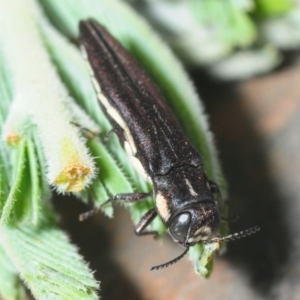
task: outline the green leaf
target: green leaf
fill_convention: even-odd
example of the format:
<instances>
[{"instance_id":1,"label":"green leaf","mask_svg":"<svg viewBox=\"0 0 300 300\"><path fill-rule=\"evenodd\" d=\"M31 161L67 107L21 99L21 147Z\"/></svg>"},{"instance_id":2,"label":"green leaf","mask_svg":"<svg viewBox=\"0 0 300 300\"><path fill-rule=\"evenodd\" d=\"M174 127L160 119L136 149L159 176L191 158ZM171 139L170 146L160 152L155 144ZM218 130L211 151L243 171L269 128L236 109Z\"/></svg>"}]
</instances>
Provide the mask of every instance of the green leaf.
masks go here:
<instances>
[{"instance_id":1,"label":"green leaf","mask_svg":"<svg viewBox=\"0 0 300 300\"><path fill-rule=\"evenodd\" d=\"M14 156L13 173L11 180L9 193L5 199L1 217L1 222L3 226L9 222L18 222L31 219L31 220L35 225L38 220L38 206L41 198L38 169L38 165L36 163L36 159L33 148L32 140L23 138L16 146L11 149L11 155ZM4 172L1 172L1 177L5 177ZM4 187L3 191L5 191Z\"/></svg>"},{"instance_id":2,"label":"green leaf","mask_svg":"<svg viewBox=\"0 0 300 300\"><path fill-rule=\"evenodd\" d=\"M4 141L0 140L0 208L1 215L0 224L0 292L3 299L21 299L24 295L24 290L21 279L36 299L99 299L96 291L100 285L93 279L93 274L64 233L56 227L56 221L49 205L50 189L46 181L47 168L40 140L37 136L36 127L32 126L30 118L26 118L26 122L18 123L19 140L16 140L13 147L8 147ZM16 89L12 82L15 75L9 72L10 63L2 54L2 48L5 44L1 31L0 47L0 122L1 134L9 112L12 108L11 103L15 99ZM25 5L30 11L34 6L34 1L28 0ZM17 17L28 17L28 10L23 14L22 9L18 11ZM35 14L30 20L30 26L34 23ZM14 15L11 15L11 22L15 22ZM7 4L11 9L14 4ZM23 111L19 110L21 118ZM10 37L14 38L14 31ZM27 89L29 97L31 91ZM21 71L29 72L26 69Z\"/></svg>"},{"instance_id":3,"label":"green leaf","mask_svg":"<svg viewBox=\"0 0 300 300\"><path fill-rule=\"evenodd\" d=\"M256 30L254 22L251 19L244 7L236 4L234 0L229 0L225 1L221 0L190 0L191 10L193 14L199 22L199 26L210 27L213 34L219 39L230 45L232 49L236 47L243 47L251 45L254 41L256 37Z\"/></svg>"},{"instance_id":4,"label":"green leaf","mask_svg":"<svg viewBox=\"0 0 300 300\"><path fill-rule=\"evenodd\" d=\"M9 193L3 208L0 220L0 225L2 226L7 224L11 220L13 208L15 203L17 199L17 195L20 194L20 188L24 175L26 159L26 140L23 138L13 150L14 152L14 159L11 183L11 185Z\"/></svg>"},{"instance_id":5,"label":"green leaf","mask_svg":"<svg viewBox=\"0 0 300 300\"><path fill-rule=\"evenodd\" d=\"M94 203L95 207L98 207L106 201L109 197L104 184L99 180L94 180L92 184L89 189L89 192ZM106 205L102 210L108 217L112 217L113 215L113 207L110 205Z\"/></svg>"},{"instance_id":6,"label":"green leaf","mask_svg":"<svg viewBox=\"0 0 300 300\"><path fill-rule=\"evenodd\" d=\"M207 244L203 245L199 244L194 246L191 250L190 256L195 260L199 259L199 264L194 264L194 269L195 273L204 277L207 278L210 276L213 266L213 254L217 249L218 251L218 246L217 242L212 244Z\"/></svg>"},{"instance_id":7,"label":"green leaf","mask_svg":"<svg viewBox=\"0 0 300 300\"><path fill-rule=\"evenodd\" d=\"M111 156L103 146L103 145L95 140L91 140L89 143L89 146L97 164L101 168L100 172L104 174L105 184L107 187L113 194L124 193L124 191L132 192L132 189L130 183L126 178Z\"/></svg>"},{"instance_id":8,"label":"green leaf","mask_svg":"<svg viewBox=\"0 0 300 300\"><path fill-rule=\"evenodd\" d=\"M25 296L25 290L20 279L17 271L9 258L6 254L4 250L0 244L0 266L1 264L0 273L0 295L6 300L20 300L24 298Z\"/></svg>"},{"instance_id":9,"label":"green leaf","mask_svg":"<svg viewBox=\"0 0 300 300\"><path fill-rule=\"evenodd\" d=\"M99 299L95 291L98 287L86 264L78 253L76 248L72 245L66 235L59 230L54 225L54 219L51 215L50 218L44 220L40 226L26 225L11 227L0 227L0 243L5 250L6 254L12 262L36 299L55 299L59 300L64 299L76 300L89 299Z\"/></svg>"},{"instance_id":10,"label":"green leaf","mask_svg":"<svg viewBox=\"0 0 300 300\"><path fill-rule=\"evenodd\" d=\"M28 139L27 144L27 151L28 155L27 158L29 162L30 178L31 182L30 186L31 190L31 210L30 212L32 217L31 218L31 222L36 225L37 225L39 217L40 211L40 202L42 194L41 185L41 179L40 168L39 168L37 156L35 152L35 147L33 141L30 139Z\"/></svg>"},{"instance_id":11,"label":"green leaf","mask_svg":"<svg viewBox=\"0 0 300 300\"><path fill-rule=\"evenodd\" d=\"M4 141L0 141L0 211L2 211L3 206L5 202L9 192L9 172L7 169L7 157L6 148L3 142Z\"/></svg>"},{"instance_id":12,"label":"green leaf","mask_svg":"<svg viewBox=\"0 0 300 300\"><path fill-rule=\"evenodd\" d=\"M6 65L4 57L0 47L0 126L1 132L8 110L12 95L11 90L11 83L9 79L10 75ZM8 148L5 144L1 138L0 143L0 211L2 211L3 206L9 192L9 182L11 175L11 171L8 152Z\"/></svg>"},{"instance_id":13,"label":"green leaf","mask_svg":"<svg viewBox=\"0 0 300 300\"><path fill-rule=\"evenodd\" d=\"M294 7L295 7L295 1L289 0L275 0L277 1L271 0L255 0L256 4L255 8L255 13L259 15L264 17L267 16L275 16L282 15L288 12Z\"/></svg>"},{"instance_id":14,"label":"green leaf","mask_svg":"<svg viewBox=\"0 0 300 300\"><path fill-rule=\"evenodd\" d=\"M11 88L12 88L11 84L11 75L5 62L5 58L2 52L1 45L0 46L0 128L2 128L5 118L8 112L10 103L12 99L12 95Z\"/></svg>"},{"instance_id":15,"label":"green leaf","mask_svg":"<svg viewBox=\"0 0 300 300\"><path fill-rule=\"evenodd\" d=\"M45 176L47 168L45 161L44 155L43 154L43 150L40 142L35 131L32 130L30 136L35 146L35 157L34 157L28 159L36 159L40 170L39 171L40 181L39 179L40 184L41 194L41 199L49 199L51 195L50 192L50 188L47 181ZM34 152L30 153L33 154L33 153Z\"/></svg>"}]
</instances>

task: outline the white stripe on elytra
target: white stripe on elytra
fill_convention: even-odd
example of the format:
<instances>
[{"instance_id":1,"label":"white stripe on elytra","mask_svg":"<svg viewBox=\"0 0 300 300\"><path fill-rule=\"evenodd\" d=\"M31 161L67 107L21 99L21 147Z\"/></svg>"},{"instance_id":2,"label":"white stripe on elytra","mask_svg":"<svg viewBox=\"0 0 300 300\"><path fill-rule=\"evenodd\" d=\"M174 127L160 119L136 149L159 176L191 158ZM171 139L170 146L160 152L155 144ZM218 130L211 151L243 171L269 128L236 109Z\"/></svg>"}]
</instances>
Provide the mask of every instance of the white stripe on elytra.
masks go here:
<instances>
[{"instance_id":1,"label":"white stripe on elytra","mask_svg":"<svg viewBox=\"0 0 300 300\"><path fill-rule=\"evenodd\" d=\"M98 83L98 82L94 76L92 76L91 79L94 87L98 95L99 94L101 93L101 88L99 84Z\"/></svg>"},{"instance_id":2,"label":"white stripe on elytra","mask_svg":"<svg viewBox=\"0 0 300 300\"><path fill-rule=\"evenodd\" d=\"M195 196L199 195L197 193L193 188L189 180L187 179L185 179L185 181L188 187L191 194L191 195Z\"/></svg>"},{"instance_id":3,"label":"white stripe on elytra","mask_svg":"<svg viewBox=\"0 0 300 300\"><path fill-rule=\"evenodd\" d=\"M89 72L90 76L92 76L92 78L94 77L94 73L89 63L87 53L83 45L80 46L80 47L82 55L86 63L87 68Z\"/></svg>"},{"instance_id":4,"label":"white stripe on elytra","mask_svg":"<svg viewBox=\"0 0 300 300\"><path fill-rule=\"evenodd\" d=\"M109 102L105 96L101 93L97 94L99 100L105 108L107 112L118 125L124 130L125 138L128 142L131 148L131 151L133 155L135 155L137 151L133 138L128 127L123 119L117 110L111 106Z\"/></svg>"},{"instance_id":5,"label":"white stripe on elytra","mask_svg":"<svg viewBox=\"0 0 300 300\"><path fill-rule=\"evenodd\" d=\"M141 176L148 182L152 184L152 180L143 167L139 159L135 156L129 143L126 139L124 142L124 149L127 154L128 155L132 165L134 168L139 174Z\"/></svg>"},{"instance_id":6,"label":"white stripe on elytra","mask_svg":"<svg viewBox=\"0 0 300 300\"><path fill-rule=\"evenodd\" d=\"M93 71L88 60L87 53L82 45L81 50L85 59L88 69L92 78L92 82L97 93L98 99L104 107L108 113L124 131L125 136L124 149L129 156L132 164L136 170L143 178L149 182L151 182L151 178L149 176L146 172L141 163L135 156L137 150L132 136L128 127L123 119L117 110L110 104L108 100L102 92L99 83L96 79Z\"/></svg>"}]
</instances>

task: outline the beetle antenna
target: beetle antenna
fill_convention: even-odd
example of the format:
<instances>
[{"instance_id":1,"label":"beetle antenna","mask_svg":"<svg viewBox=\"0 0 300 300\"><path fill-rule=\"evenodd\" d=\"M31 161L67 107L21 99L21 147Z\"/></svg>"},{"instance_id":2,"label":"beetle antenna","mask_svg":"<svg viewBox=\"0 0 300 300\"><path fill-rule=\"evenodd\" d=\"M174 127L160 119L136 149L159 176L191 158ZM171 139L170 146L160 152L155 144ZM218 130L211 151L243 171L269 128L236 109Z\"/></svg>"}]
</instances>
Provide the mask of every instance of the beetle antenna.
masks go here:
<instances>
[{"instance_id":1,"label":"beetle antenna","mask_svg":"<svg viewBox=\"0 0 300 300\"><path fill-rule=\"evenodd\" d=\"M256 226L249 229L241 231L237 233L231 234L224 237L218 237L211 239L207 241L201 241L201 243L205 244L217 242L223 242L238 239L254 234L260 230L260 227L258 226Z\"/></svg>"},{"instance_id":2,"label":"beetle antenna","mask_svg":"<svg viewBox=\"0 0 300 300\"><path fill-rule=\"evenodd\" d=\"M79 220L82 221L86 220L87 219L93 215L97 213L106 205L111 202L111 198L109 198L109 199L100 205L100 206L86 212L79 215Z\"/></svg>"},{"instance_id":3,"label":"beetle antenna","mask_svg":"<svg viewBox=\"0 0 300 300\"><path fill-rule=\"evenodd\" d=\"M85 133L84 136L89 140L93 139L94 138L98 135L98 133L93 131L93 130L87 128L75 122L71 121L70 123L75 126L81 131Z\"/></svg>"},{"instance_id":4,"label":"beetle antenna","mask_svg":"<svg viewBox=\"0 0 300 300\"><path fill-rule=\"evenodd\" d=\"M160 265L154 266L151 268L151 272L153 270L159 270L159 269L167 267L177 262L184 257L189 250L189 246L187 246L183 253L174 259L173 259L170 261L166 263Z\"/></svg>"},{"instance_id":5,"label":"beetle antenna","mask_svg":"<svg viewBox=\"0 0 300 300\"><path fill-rule=\"evenodd\" d=\"M79 215L79 221L83 221L87 219L93 215L100 210L98 209L95 209L88 211Z\"/></svg>"}]
</instances>

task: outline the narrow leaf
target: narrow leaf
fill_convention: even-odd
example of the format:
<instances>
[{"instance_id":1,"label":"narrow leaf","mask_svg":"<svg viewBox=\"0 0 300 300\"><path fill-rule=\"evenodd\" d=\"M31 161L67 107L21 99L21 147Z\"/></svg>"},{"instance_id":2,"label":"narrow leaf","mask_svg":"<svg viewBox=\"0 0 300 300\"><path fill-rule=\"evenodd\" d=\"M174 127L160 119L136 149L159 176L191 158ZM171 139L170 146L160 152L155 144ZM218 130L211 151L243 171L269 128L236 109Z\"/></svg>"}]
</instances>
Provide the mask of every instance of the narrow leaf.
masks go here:
<instances>
[{"instance_id":1,"label":"narrow leaf","mask_svg":"<svg viewBox=\"0 0 300 300\"><path fill-rule=\"evenodd\" d=\"M17 194L19 191L21 183L22 178L24 175L25 166L26 158L26 140L24 139L19 142L20 143L16 146L15 153L15 161L13 165L13 177L11 181L12 183L7 200L6 201L3 208L0 220L0 225L6 225L11 218L11 215L14 204L17 198Z\"/></svg>"},{"instance_id":2,"label":"narrow leaf","mask_svg":"<svg viewBox=\"0 0 300 300\"><path fill-rule=\"evenodd\" d=\"M32 223L36 225L38 221L40 209L40 202L42 193L41 188L41 180L40 178L41 176L39 172L39 167L36 154L35 152L35 148L32 140L28 138L27 147L27 156L29 163L30 175L31 185L30 183L31 191L31 210L32 220L31 218Z\"/></svg>"},{"instance_id":3,"label":"narrow leaf","mask_svg":"<svg viewBox=\"0 0 300 300\"><path fill-rule=\"evenodd\" d=\"M6 254L4 250L0 244L0 266L1 264L0 273L0 295L6 300L20 300L24 298L25 294L25 290L21 281L18 275L18 273L8 256Z\"/></svg>"},{"instance_id":4,"label":"narrow leaf","mask_svg":"<svg viewBox=\"0 0 300 300\"><path fill-rule=\"evenodd\" d=\"M4 227L0 228L0 242L4 248L8 256L14 264L20 275L32 292L36 299L68 299L73 300L80 299L99 299L95 291L98 287L93 278L86 265L74 246L71 245L66 235L47 222L38 227L28 225L24 225L20 227Z\"/></svg>"}]
</instances>

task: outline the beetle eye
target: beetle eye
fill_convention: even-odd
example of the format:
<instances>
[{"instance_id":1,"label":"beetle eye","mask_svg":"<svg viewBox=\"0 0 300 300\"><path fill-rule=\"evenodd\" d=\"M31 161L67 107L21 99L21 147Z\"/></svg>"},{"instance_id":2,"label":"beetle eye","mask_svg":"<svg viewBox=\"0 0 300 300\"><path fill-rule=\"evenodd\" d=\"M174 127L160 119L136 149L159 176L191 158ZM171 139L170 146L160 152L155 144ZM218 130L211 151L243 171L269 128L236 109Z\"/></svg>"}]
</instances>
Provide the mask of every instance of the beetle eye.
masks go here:
<instances>
[{"instance_id":1,"label":"beetle eye","mask_svg":"<svg viewBox=\"0 0 300 300\"><path fill-rule=\"evenodd\" d=\"M169 229L170 233L174 239L179 241L180 242L184 242L186 239L190 225L191 219L191 217L189 213L182 213L175 217L171 223Z\"/></svg>"}]
</instances>

